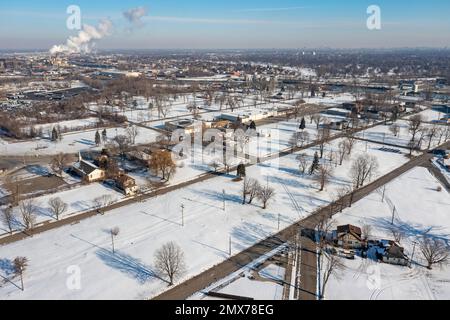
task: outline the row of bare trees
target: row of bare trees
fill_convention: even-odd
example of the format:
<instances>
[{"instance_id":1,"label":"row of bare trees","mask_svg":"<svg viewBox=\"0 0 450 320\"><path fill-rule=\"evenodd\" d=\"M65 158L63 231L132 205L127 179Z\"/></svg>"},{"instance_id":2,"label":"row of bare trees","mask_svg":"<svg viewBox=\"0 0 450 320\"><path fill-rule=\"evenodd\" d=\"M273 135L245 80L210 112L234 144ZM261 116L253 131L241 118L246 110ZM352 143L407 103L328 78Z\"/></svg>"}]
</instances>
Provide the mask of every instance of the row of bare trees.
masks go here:
<instances>
[{"instance_id":1,"label":"row of bare trees","mask_svg":"<svg viewBox=\"0 0 450 320\"><path fill-rule=\"evenodd\" d=\"M413 115L408 121L408 130L411 136L408 146L411 155L414 150L420 150L424 141L428 142L427 143L427 149L431 150L433 141L436 140L438 146L444 141L450 140L450 126L446 126L434 124L427 127L423 125L424 121L422 115ZM400 133L400 127L395 123L390 129L392 133L396 136Z\"/></svg>"},{"instance_id":2,"label":"row of bare trees","mask_svg":"<svg viewBox=\"0 0 450 320\"><path fill-rule=\"evenodd\" d=\"M275 196L275 190L268 185L264 186L259 183L256 179L250 178L245 178L243 182L242 195L243 200L241 204L252 204L253 200L256 199L260 200L262 204L262 209L266 209L269 201Z\"/></svg>"},{"instance_id":3,"label":"row of bare trees","mask_svg":"<svg viewBox=\"0 0 450 320\"><path fill-rule=\"evenodd\" d=\"M17 218L12 206L6 207L0 210L0 220L7 227L10 234L12 234L17 227L17 225L21 224L24 230L27 231L34 229L36 222L36 218L39 208L36 203L33 199L27 199L19 202L18 209L22 222L20 223ZM52 216L58 221L62 215L68 211L68 205L58 197L52 198L48 201L48 210Z\"/></svg>"}]
</instances>

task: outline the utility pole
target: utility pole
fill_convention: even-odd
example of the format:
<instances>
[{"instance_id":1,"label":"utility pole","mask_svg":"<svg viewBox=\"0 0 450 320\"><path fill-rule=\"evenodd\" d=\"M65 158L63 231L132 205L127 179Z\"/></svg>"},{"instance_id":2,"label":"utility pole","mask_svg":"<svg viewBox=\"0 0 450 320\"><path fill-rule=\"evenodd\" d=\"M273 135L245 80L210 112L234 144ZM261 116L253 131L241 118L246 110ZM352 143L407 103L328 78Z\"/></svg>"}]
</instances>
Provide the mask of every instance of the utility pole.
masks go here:
<instances>
[{"instance_id":1,"label":"utility pole","mask_svg":"<svg viewBox=\"0 0 450 320\"><path fill-rule=\"evenodd\" d=\"M384 203L385 196L386 186L385 184L384 186L382 196L382 202Z\"/></svg>"},{"instance_id":2,"label":"utility pole","mask_svg":"<svg viewBox=\"0 0 450 320\"><path fill-rule=\"evenodd\" d=\"M184 207L185 209L184 204L181 204L181 208L182 220L182 227L184 227Z\"/></svg>"},{"instance_id":3,"label":"utility pole","mask_svg":"<svg viewBox=\"0 0 450 320\"><path fill-rule=\"evenodd\" d=\"M231 235L229 235L229 256L233 255L232 254L232 248Z\"/></svg>"},{"instance_id":4,"label":"utility pole","mask_svg":"<svg viewBox=\"0 0 450 320\"><path fill-rule=\"evenodd\" d=\"M349 207L351 208L353 203L354 193L354 191L352 191L350 195L350 200Z\"/></svg>"}]
</instances>

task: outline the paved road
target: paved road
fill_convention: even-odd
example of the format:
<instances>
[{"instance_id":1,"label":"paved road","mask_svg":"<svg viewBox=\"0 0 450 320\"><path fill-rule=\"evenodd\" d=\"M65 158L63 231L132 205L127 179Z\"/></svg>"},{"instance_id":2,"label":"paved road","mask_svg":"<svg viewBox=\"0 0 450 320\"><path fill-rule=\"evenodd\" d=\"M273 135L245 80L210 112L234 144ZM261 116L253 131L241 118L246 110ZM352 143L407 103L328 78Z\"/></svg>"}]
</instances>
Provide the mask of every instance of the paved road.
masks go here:
<instances>
[{"instance_id":1,"label":"paved road","mask_svg":"<svg viewBox=\"0 0 450 320\"><path fill-rule=\"evenodd\" d=\"M301 241L302 254L301 277L300 300L316 300L317 268L316 244L308 235L302 234ZM369 194L400 176L413 168L417 166L429 166L431 160L433 155L427 153L414 158L409 162L393 171L370 184L360 189L354 193L352 201L355 202L360 200ZM302 222L302 225L305 230L313 230L322 219L328 215L338 213L343 202L347 208L350 203L350 194L340 200L337 204L328 207L309 217ZM445 142L440 148L449 148L450 142Z\"/></svg>"},{"instance_id":2,"label":"paved road","mask_svg":"<svg viewBox=\"0 0 450 320\"><path fill-rule=\"evenodd\" d=\"M326 207L300 222L291 226L277 234L260 242L252 247L242 252L219 265L168 291L157 298L162 299L184 299L214 282L237 270L283 243L293 239L300 229L313 229L322 216L334 212L335 208ZM301 238L302 252L301 287L300 299L315 299L316 283L315 277L316 272L315 251L315 244L305 236ZM11 243L53 229L66 225L78 223L82 220L100 214L96 209L88 212L37 227L31 231L18 233L11 236L0 239L0 245ZM222 173L206 173L198 178L143 195L101 209L101 213L104 214L109 211L163 194L215 177ZM356 201L410 169L431 159L430 155L426 154L412 160L408 163L355 193L354 200ZM285 151L260 159L261 162L291 154L291 151ZM317 145L313 143L302 148L295 148L294 152ZM331 141L344 135L344 133L331 137ZM368 128L361 128L354 131L364 130ZM280 119L271 119L275 121ZM375 126L381 123L371 125Z\"/></svg>"},{"instance_id":3,"label":"paved road","mask_svg":"<svg viewBox=\"0 0 450 320\"><path fill-rule=\"evenodd\" d=\"M67 225L78 223L82 220L92 217L99 214L99 210L96 209L57 221L52 221L36 227L32 230L25 232L16 233L10 236L7 236L0 239L0 245L8 244L47 231ZM150 198L192 185L193 184L207 180L226 173L222 170L215 173L214 172L210 172L203 174L196 178L186 182L164 188L136 197L111 205L101 208L101 214L104 214L112 210L138 202L144 201ZM49 163L53 156L43 156L38 158L34 157L27 158L27 164L44 163ZM278 157L282 157L291 154L293 151L289 150L258 159L258 163L267 161ZM273 123L285 120L285 117L274 117L272 118L263 120L264 124ZM317 145L315 142L300 148L295 148L294 151L300 151ZM7 156L3 158L18 161L22 159L23 161L23 157L11 156ZM306 115L308 112L315 113L317 110L310 105L304 112ZM330 140L338 139L342 134L331 137ZM229 172L236 170L236 167L228 169Z\"/></svg>"},{"instance_id":4,"label":"paved road","mask_svg":"<svg viewBox=\"0 0 450 320\"><path fill-rule=\"evenodd\" d=\"M300 300L316 300L317 267L316 254L316 245L307 235L309 230L314 230L318 223L326 216L337 213L340 209L340 203L344 203L348 207L351 195L348 195L338 201L339 205L335 203L319 210L315 213L307 218L289 227L275 235L263 240L241 253L204 272L156 297L155 300L182 300L207 287L216 281L223 278L236 271L283 243L291 241L300 230L304 231L301 238L301 259ZM409 162L357 191L353 195L353 202L360 200L370 193L393 180L416 166L429 162L432 157L429 153L414 158Z\"/></svg>"}]
</instances>

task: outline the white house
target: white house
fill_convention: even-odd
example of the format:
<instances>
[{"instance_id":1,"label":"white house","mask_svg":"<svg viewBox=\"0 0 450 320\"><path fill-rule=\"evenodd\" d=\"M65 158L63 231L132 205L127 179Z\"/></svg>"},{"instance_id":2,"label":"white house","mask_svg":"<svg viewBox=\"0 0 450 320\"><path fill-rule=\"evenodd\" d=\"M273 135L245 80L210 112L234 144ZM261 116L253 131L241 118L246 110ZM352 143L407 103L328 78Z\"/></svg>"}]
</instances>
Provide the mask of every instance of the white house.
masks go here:
<instances>
[{"instance_id":1,"label":"white house","mask_svg":"<svg viewBox=\"0 0 450 320\"><path fill-rule=\"evenodd\" d=\"M77 174L84 180L89 183L93 182L100 181L106 178L106 173L105 171L94 164L90 162L83 159L82 158L81 154L79 154L79 160L72 166L72 170Z\"/></svg>"}]
</instances>

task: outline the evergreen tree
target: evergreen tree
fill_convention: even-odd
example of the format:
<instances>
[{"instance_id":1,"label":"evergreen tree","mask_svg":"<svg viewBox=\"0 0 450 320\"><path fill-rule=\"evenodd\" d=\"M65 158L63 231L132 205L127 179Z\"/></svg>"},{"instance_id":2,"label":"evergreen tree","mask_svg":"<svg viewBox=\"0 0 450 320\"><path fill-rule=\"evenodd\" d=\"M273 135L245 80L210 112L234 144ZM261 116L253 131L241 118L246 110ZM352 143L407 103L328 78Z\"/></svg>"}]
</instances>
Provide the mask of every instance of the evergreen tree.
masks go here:
<instances>
[{"instance_id":1,"label":"evergreen tree","mask_svg":"<svg viewBox=\"0 0 450 320\"><path fill-rule=\"evenodd\" d=\"M300 124L299 129L304 130L306 127L306 122L304 117L303 117Z\"/></svg>"},{"instance_id":2,"label":"evergreen tree","mask_svg":"<svg viewBox=\"0 0 450 320\"><path fill-rule=\"evenodd\" d=\"M249 128L253 130L256 130L256 123L253 121L251 121Z\"/></svg>"},{"instance_id":3,"label":"evergreen tree","mask_svg":"<svg viewBox=\"0 0 450 320\"><path fill-rule=\"evenodd\" d=\"M310 175L312 175L319 169L320 163L319 156L317 152L315 152L314 157L314 159L311 165L309 172Z\"/></svg>"},{"instance_id":4,"label":"evergreen tree","mask_svg":"<svg viewBox=\"0 0 450 320\"><path fill-rule=\"evenodd\" d=\"M95 136L95 143L98 147L100 145L101 141L101 137L99 131L96 131Z\"/></svg>"},{"instance_id":5,"label":"evergreen tree","mask_svg":"<svg viewBox=\"0 0 450 320\"><path fill-rule=\"evenodd\" d=\"M245 165L241 163L241 164L238 165L237 170L237 174L239 178L245 177L246 175L246 169Z\"/></svg>"},{"instance_id":6,"label":"evergreen tree","mask_svg":"<svg viewBox=\"0 0 450 320\"><path fill-rule=\"evenodd\" d=\"M102 132L102 140L104 144L107 140L107 132L105 128Z\"/></svg>"},{"instance_id":7,"label":"evergreen tree","mask_svg":"<svg viewBox=\"0 0 450 320\"><path fill-rule=\"evenodd\" d=\"M51 138L52 141L57 141L59 137L58 131L57 131L55 127L54 127L52 131Z\"/></svg>"}]
</instances>

